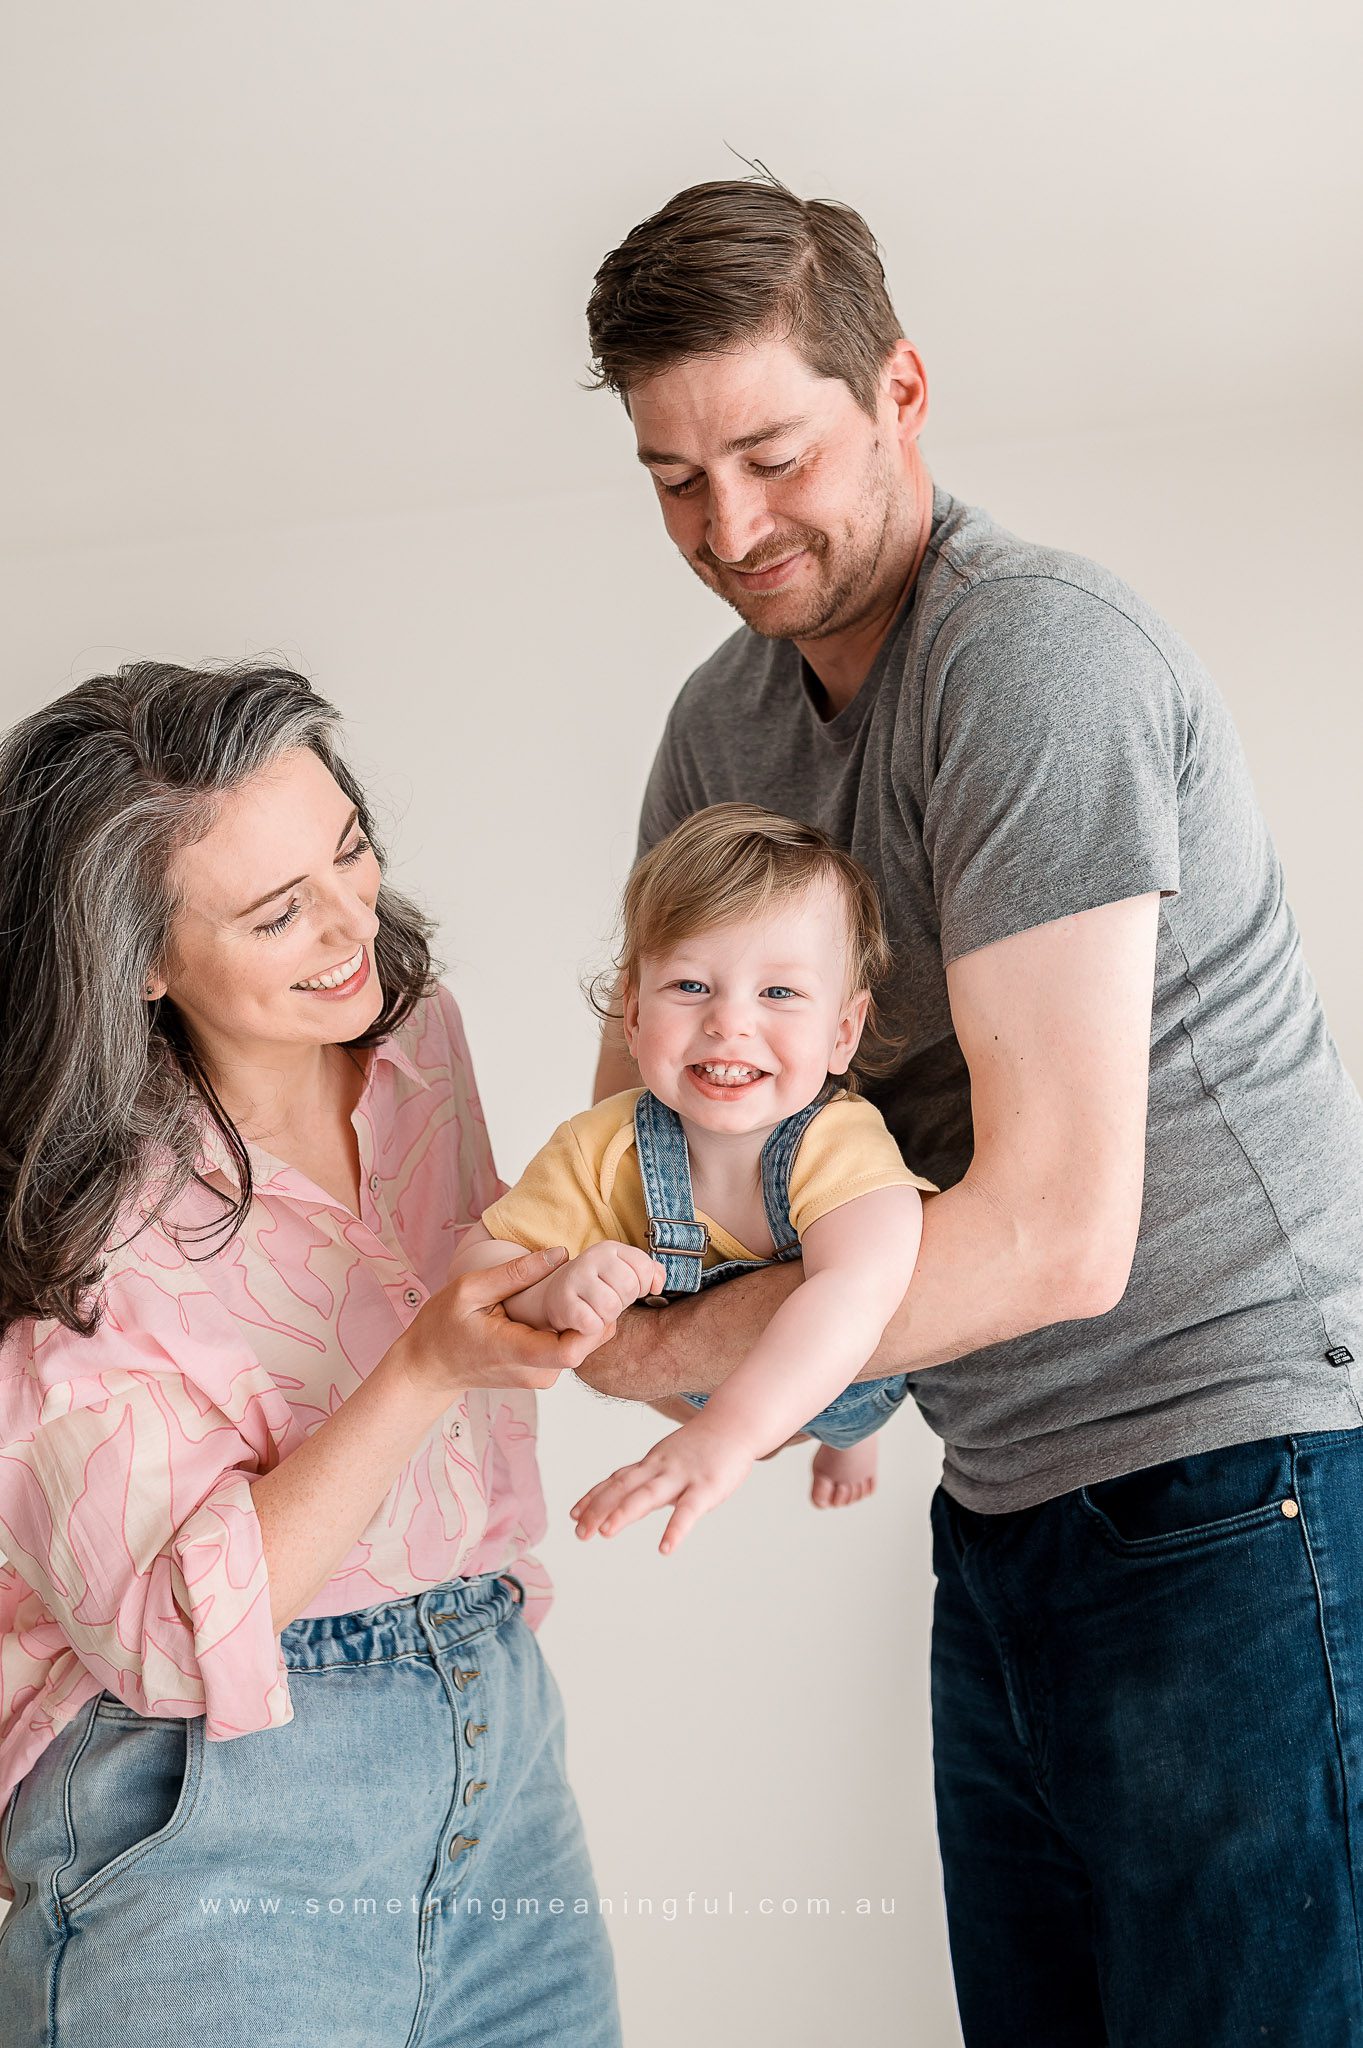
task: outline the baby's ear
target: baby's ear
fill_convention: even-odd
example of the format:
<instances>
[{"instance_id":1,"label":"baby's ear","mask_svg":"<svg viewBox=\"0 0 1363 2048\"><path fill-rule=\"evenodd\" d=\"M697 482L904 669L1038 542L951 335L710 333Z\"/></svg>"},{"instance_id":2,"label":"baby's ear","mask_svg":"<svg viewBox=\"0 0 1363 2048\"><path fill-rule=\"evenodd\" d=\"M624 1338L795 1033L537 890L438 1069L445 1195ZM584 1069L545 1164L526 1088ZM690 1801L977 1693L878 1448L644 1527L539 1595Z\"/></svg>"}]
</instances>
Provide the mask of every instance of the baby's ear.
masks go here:
<instances>
[{"instance_id":1,"label":"baby's ear","mask_svg":"<svg viewBox=\"0 0 1363 2048\"><path fill-rule=\"evenodd\" d=\"M839 1022L838 1032L827 1070L833 1074L845 1074L855 1054L864 1030L870 999L870 989L860 989L849 998Z\"/></svg>"},{"instance_id":2,"label":"baby's ear","mask_svg":"<svg viewBox=\"0 0 1363 2048\"><path fill-rule=\"evenodd\" d=\"M628 977L622 975L619 984L622 1029L630 1056L634 1057L638 1026L638 994Z\"/></svg>"}]
</instances>

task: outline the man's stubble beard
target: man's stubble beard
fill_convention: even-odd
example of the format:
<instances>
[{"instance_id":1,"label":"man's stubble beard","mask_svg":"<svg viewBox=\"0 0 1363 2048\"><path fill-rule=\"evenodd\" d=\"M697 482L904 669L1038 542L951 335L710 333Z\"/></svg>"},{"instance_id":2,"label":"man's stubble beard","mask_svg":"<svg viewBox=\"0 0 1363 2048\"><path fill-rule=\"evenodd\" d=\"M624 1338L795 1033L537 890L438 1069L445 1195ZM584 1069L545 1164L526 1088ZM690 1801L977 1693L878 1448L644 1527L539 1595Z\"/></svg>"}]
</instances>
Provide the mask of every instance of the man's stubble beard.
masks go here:
<instances>
[{"instance_id":1,"label":"man's stubble beard","mask_svg":"<svg viewBox=\"0 0 1363 2048\"><path fill-rule=\"evenodd\" d=\"M879 470L880 517L872 538L857 544L849 527L848 541L855 550L838 568L833 586L810 593L806 611L780 620L773 615L776 608L755 595L748 605L716 580L716 572L696 556L687 556L690 566L704 584L733 608L750 629L763 637L801 641L814 641L847 631L876 610L881 600L886 558L892 539L898 502L890 474L882 458L877 466ZM784 537L779 547L794 537L822 562L830 552L828 536L805 529L805 534Z\"/></svg>"}]
</instances>

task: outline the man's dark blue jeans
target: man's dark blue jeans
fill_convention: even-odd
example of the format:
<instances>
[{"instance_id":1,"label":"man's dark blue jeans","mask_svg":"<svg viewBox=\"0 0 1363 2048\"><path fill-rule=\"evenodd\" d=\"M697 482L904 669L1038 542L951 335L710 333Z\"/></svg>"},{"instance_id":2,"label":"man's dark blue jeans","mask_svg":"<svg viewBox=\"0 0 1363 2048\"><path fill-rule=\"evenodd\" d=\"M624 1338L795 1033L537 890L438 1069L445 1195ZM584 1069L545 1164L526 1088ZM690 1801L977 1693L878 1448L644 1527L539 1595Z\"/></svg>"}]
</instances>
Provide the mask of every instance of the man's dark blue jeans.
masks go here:
<instances>
[{"instance_id":1,"label":"man's dark blue jeans","mask_svg":"<svg viewBox=\"0 0 1363 2048\"><path fill-rule=\"evenodd\" d=\"M936 1796L954 1974L966 2048L1339 2048L1363 2042L1358 1896L1363 1888L1363 1429L1265 1439L1149 1467L1016 1512L988 1516L966 1510L939 1488L933 1502L935 1597L932 1679Z\"/></svg>"}]
</instances>

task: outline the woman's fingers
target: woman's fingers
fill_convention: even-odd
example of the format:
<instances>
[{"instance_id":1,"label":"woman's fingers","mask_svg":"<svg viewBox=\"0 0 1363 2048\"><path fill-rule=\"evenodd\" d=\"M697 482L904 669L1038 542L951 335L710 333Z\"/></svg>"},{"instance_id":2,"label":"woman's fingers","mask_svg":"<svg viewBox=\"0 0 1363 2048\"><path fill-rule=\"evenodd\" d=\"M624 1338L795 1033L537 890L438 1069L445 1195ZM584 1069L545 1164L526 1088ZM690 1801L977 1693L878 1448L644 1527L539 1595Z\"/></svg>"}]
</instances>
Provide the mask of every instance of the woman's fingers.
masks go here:
<instances>
[{"instance_id":1,"label":"woman's fingers","mask_svg":"<svg viewBox=\"0 0 1363 2048\"><path fill-rule=\"evenodd\" d=\"M568 1255L565 1246L557 1246L523 1253L503 1263L475 1269L463 1275L454 1284L462 1302L472 1309L489 1307L533 1286L566 1261Z\"/></svg>"}]
</instances>

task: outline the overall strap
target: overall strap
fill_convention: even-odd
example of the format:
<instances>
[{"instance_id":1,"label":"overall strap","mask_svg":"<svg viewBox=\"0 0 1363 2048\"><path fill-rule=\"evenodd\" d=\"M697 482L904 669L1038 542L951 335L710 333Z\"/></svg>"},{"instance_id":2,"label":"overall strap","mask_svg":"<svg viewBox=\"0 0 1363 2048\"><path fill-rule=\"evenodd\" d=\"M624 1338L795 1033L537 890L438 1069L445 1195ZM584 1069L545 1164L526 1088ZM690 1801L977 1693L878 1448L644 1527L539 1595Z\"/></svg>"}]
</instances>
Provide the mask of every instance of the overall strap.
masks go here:
<instances>
[{"instance_id":1,"label":"overall strap","mask_svg":"<svg viewBox=\"0 0 1363 2048\"><path fill-rule=\"evenodd\" d=\"M645 1088L637 1101L634 1117L636 1151L649 1222L648 1248L664 1265L666 1294L693 1293L700 1289L702 1258L711 1238L707 1227L696 1220L687 1145L681 1121L675 1112Z\"/></svg>"},{"instance_id":2,"label":"overall strap","mask_svg":"<svg viewBox=\"0 0 1363 2048\"><path fill-rule=\"evenodd\" d=\"M814 1100L800 1111L783 1120L769 1135L761 1154L760 1169L764 1207L777 1259L787 1259L798 1254L799 1240L789 1217L789 1181L791 1168L800 1143L811 1121L826 1104L842 1091L843 1085L836 1077L830 1076Z\"/></svg>"},{"instance_id":3,"label":"overall strap","mask_svg":"<svg viewBox=\"0 0 1363 2048\"><path fill-rule=\"evenodd\" d=\"M773 1260L731 1261L704 1270L701 1263L710 1242L709 1228L697 1221L684 1128L678 1115L645 1089L639 1097L634 1116L636 1151L649 1221L649 1250L664 1263L666 1294L695 1292L715 1280L799 1255L799 1240L789 1218L789 1174L800 1142L814 1115L843 1090L841 1082L831 1076L812 1103L784 1120L770 1133L761 1153L760 1170L764 1207L775 1250Z\"/></svg>"}]
</instances>

